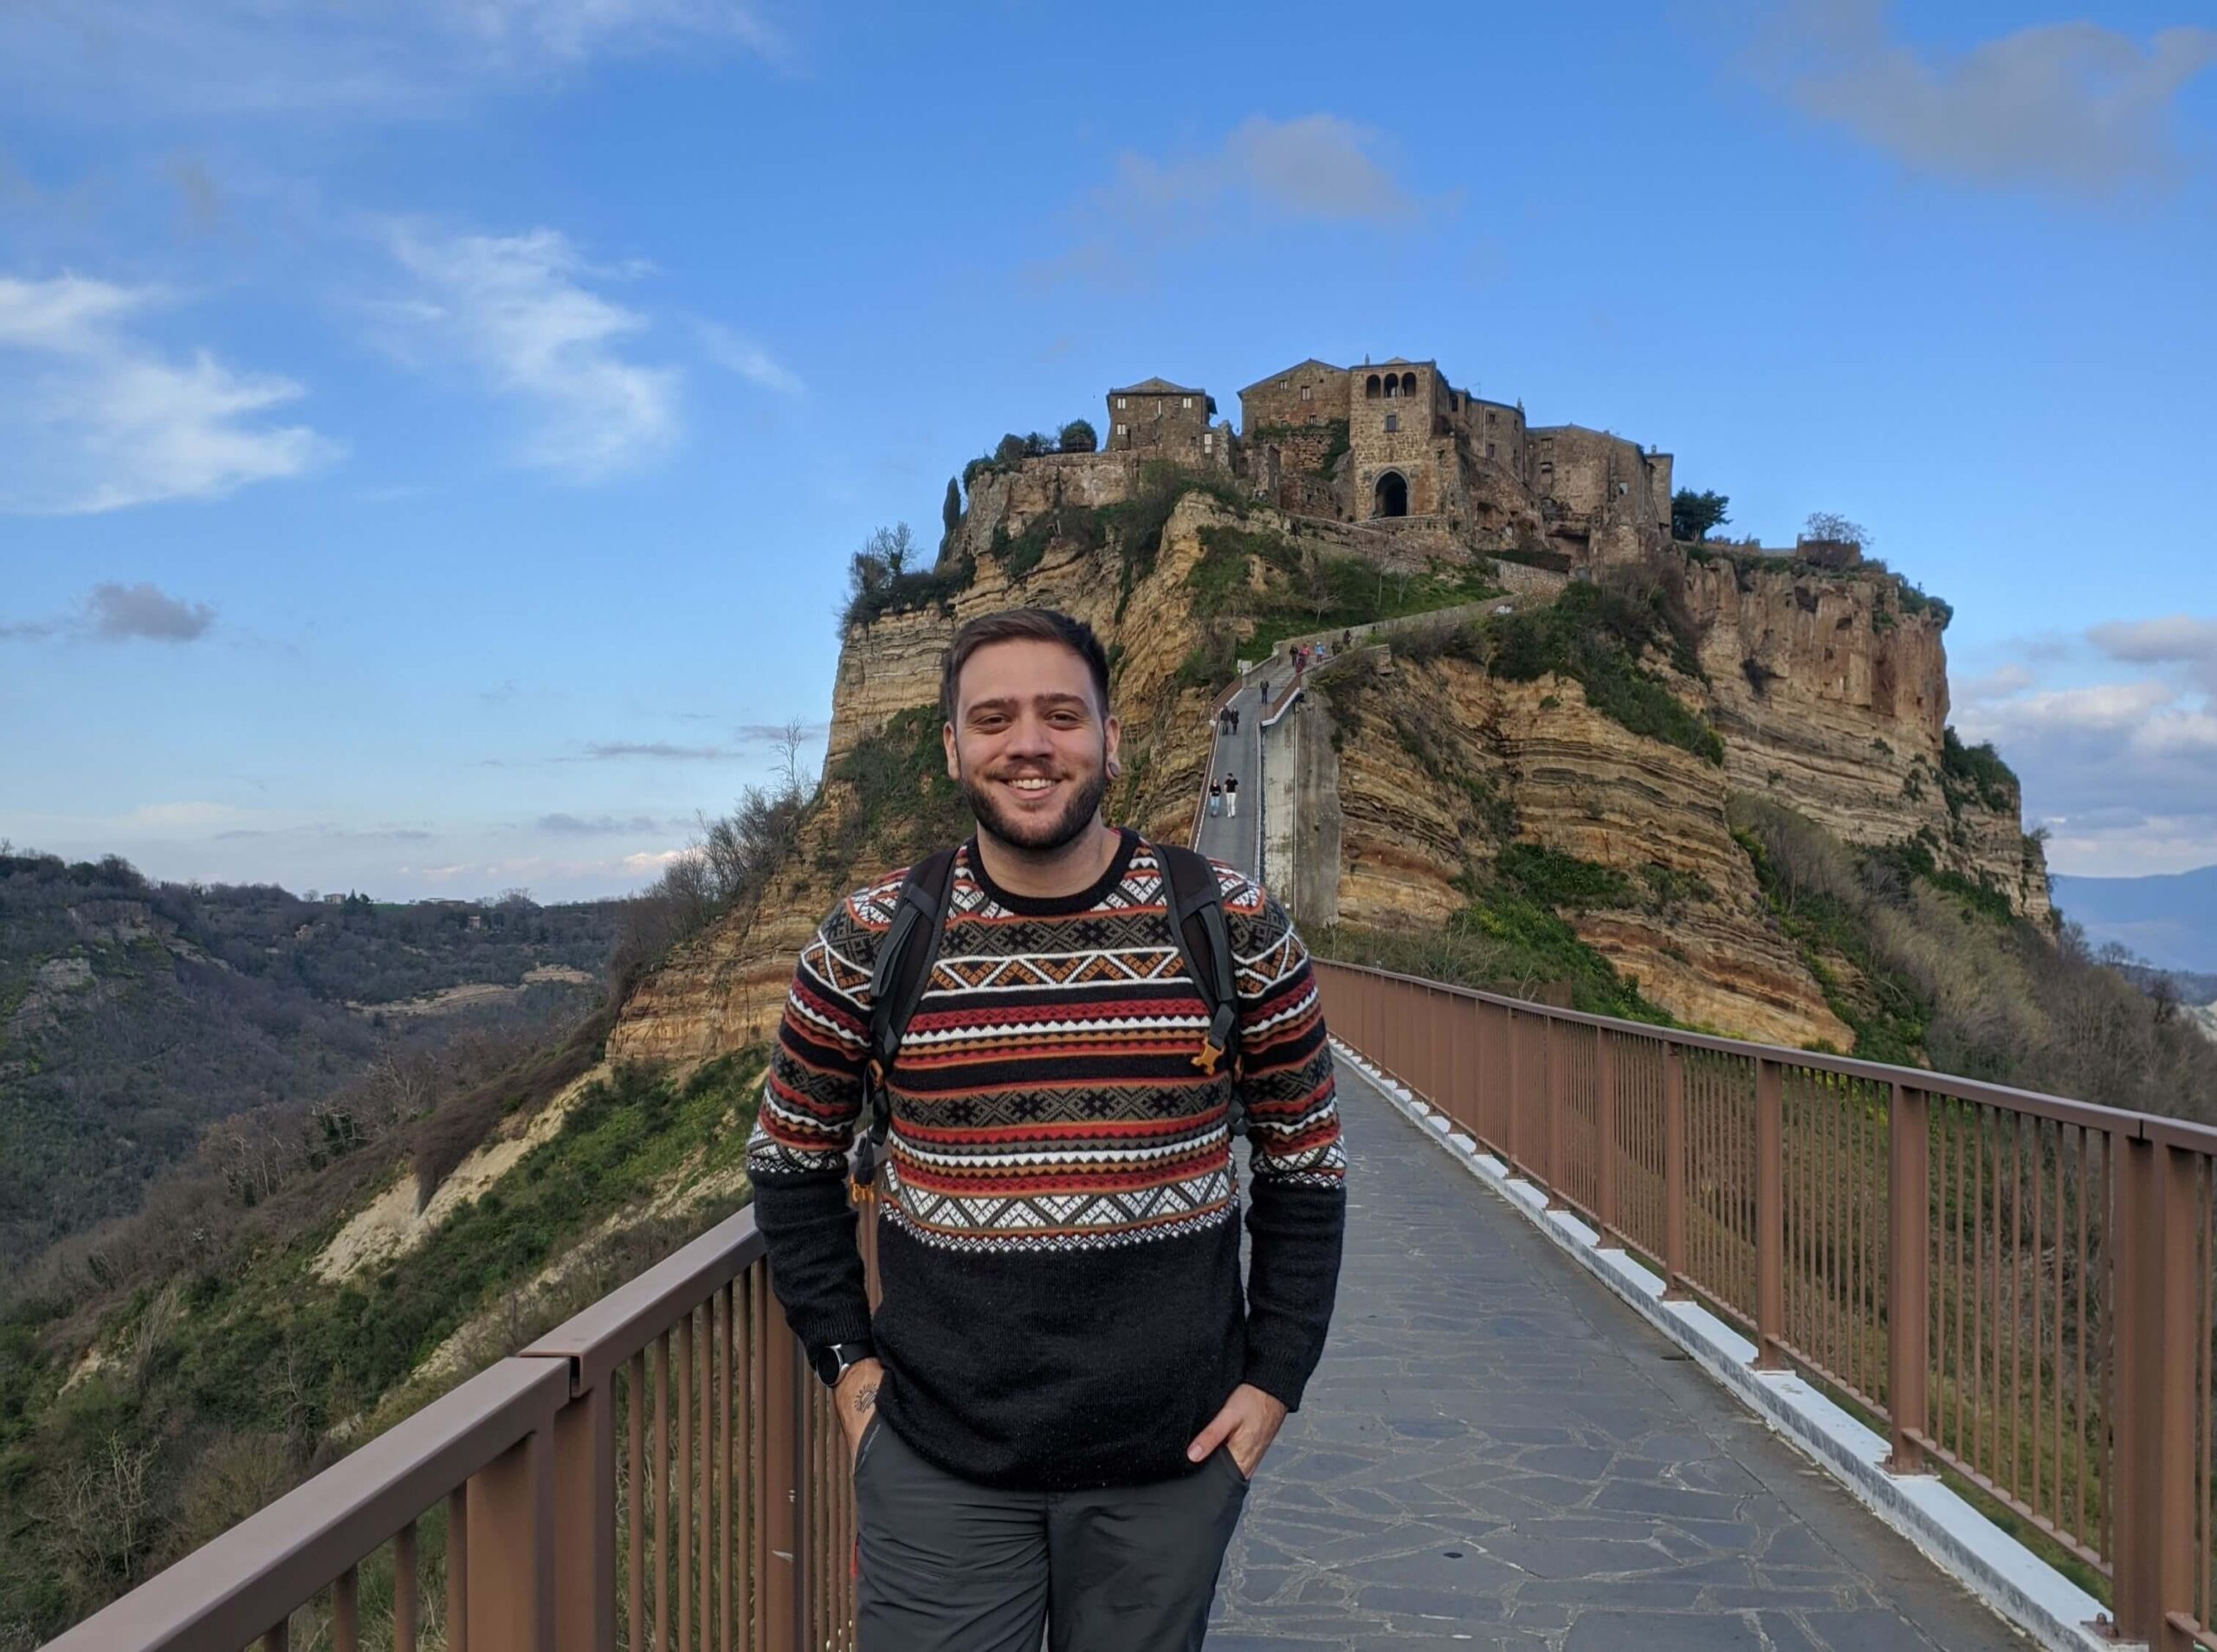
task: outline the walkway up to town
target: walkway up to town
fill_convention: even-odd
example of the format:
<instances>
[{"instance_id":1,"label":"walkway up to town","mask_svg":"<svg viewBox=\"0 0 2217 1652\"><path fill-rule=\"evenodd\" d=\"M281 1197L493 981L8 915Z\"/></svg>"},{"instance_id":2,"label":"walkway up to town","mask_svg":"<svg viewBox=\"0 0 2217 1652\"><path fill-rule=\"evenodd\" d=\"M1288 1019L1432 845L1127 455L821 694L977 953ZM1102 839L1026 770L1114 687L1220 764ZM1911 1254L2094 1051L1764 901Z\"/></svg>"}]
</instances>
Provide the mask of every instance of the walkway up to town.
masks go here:
<instances>
[{"instance_id":1,"label":"walkway up to town","mask_svg":"<svg viewBox=\"0 0 2217 1652\"><path fill-rule=\"evenodd\" d=\"M1593 1652L1911 1652L2021 1648L2028 1644L1787 1445L1385 1101L1361 1073L1342 1062L1339 1082L1350 1158L1348 1238L1337 1316L1322 1365L1257 1478L1220 1591L1210 1652L1469 1652L1471 1648Z\"/></svg>"},{"instance_id":2,"label":"walkway up to town","mask_svg":"<svg viewBox=\"0 0 2217 1652\"><path fill-rule=\"evenodd\" d=\"M1338 1315L1322 1367L1260 1475L1228 1564L1209 1645L1216 1652L1498 1648L1705 1652L2019 1648L2028 1644L1716 1388L1697 1367L1387 1105L1361 1073L1342 1062L1339 1080L1351 1162L1348 1240ZM1240 779L1241 813L1201 819L1200 849L1251 873L1261 810L1258 734L1266 686L1283 700L1291 667L1251 672L1231 700L1239 729L1219 734L1212 772Z\"/></svg>"}]
</instances>

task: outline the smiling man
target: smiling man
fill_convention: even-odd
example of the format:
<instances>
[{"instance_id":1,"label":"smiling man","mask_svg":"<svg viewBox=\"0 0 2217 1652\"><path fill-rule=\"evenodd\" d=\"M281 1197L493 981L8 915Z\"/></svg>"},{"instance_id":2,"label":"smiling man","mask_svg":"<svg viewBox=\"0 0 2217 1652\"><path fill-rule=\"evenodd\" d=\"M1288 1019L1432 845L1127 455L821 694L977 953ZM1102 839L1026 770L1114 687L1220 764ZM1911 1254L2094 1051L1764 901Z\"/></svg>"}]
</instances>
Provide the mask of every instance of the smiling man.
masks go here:
<instances>
[{"instance_id":1,"label":"smiling man","mask_svg":"<svg viewBox=\"0 0 2217 1652\"><path fill-rule=\"evenodd\" d=\"M1119 758L1104 651L1089 627L1048 610L1015 610L969 621L949 646L940 686L947 761L979 822L971 841L841 900L798 960L749 1152L775 1287L854 1444L860 1546L857 1617L861 1652L1038 1652L1044 1629L1055 1652L1179 1652L1200 1646L1221 1561L1256 1469L1321 1356L1335 1292L1344 1219L1344 1162L1326 1033L1306 953L1281 907L1244 875L1108 825L1101 803ZM882 1306L870 1313L846 1185L846 1152L882 1101ZM1248 1133L1251 1258L1242 1292L1234 1105ZM930 970L902 969L921 927Z\"/></svg>"}]
</instances>

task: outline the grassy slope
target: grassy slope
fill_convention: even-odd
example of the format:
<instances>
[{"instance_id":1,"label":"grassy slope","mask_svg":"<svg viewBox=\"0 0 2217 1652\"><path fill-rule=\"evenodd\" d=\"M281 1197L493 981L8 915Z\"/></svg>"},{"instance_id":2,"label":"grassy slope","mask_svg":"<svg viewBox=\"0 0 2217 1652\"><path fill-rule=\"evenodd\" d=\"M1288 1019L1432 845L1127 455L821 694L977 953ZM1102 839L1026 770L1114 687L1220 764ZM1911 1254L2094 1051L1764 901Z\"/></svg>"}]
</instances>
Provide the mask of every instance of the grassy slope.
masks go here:
<instances>
[{"instance_id":1,"label":"grassy slope","mask_svg":"<svg viewBox=\"0 0 2217 1652\"><path fill-rule=\"evenodd\" d=\"M210 1537L346 1449L342 1443L384 1428L631 1274L744 1201L729 1191L672 1217L637 1219L643 1199L721 1171L729 1184L752 1123L761 1052L750 1050L705 1067L681 1085L663 1075L624 1069L594 1082L552 1139L531 1151L495 1188L457 1213L414 1251L335 1287L318 1282L309 1265L342 1222L343 1208L319 1209L317 1184L301 1187L229 1255L159 1290L141 1289L97 1313L101 1366L68 1386L68 1357L43 1334L75 1306L62 1300L17 1301L0 1321L0 1642L49 1635ZM446 1376L415 1377L424 1359L462 1332L466 1362ZM567 1257L572 1273L551 1291L524 1290L550 1263ZM145 1477L132 1493L106 1467L120 1462Z\"/></svg>"}]
</instances>

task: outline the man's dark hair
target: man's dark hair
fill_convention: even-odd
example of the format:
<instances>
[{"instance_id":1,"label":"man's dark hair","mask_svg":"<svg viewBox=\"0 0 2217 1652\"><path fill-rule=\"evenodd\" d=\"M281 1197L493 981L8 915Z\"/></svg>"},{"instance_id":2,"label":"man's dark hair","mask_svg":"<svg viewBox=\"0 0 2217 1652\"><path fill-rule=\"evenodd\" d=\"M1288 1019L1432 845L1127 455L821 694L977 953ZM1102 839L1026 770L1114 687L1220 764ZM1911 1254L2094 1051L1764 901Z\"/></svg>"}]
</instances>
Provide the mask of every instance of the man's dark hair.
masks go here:
<instances>
[{"instance_id":1,"label":"man's dark hair","mask_svg":"<svg viewBox=\"0 0 2217 1652\"><path fill-rule=\"evenodd\" d=\"M1089 625L1059 611L1040 608L1019 608L979 616L962 624L944 655L940 703L943 720L952 723L955 715L960 671L971 655L988 644L1012 640L1038 640L1059 644L1077 654L1089 668L1102 713L1105 719L1109 703L1108 654Z\"/></svg>"}]
</instances>

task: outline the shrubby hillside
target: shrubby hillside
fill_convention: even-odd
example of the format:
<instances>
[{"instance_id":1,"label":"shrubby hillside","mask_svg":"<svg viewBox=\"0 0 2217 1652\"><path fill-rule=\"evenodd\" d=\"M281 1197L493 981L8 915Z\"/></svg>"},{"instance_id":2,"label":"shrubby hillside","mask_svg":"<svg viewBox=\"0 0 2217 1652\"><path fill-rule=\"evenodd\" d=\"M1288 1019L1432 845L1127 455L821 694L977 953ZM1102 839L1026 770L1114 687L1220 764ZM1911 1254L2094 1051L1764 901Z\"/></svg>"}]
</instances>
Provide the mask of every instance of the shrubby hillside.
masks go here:
<instances>
[{"instance_id":1,"label":"shrubby hillside","mask_svg":"<svg viewBox=\"0 0 2217 1652\"><path fill-rule=\"evenodd\" d=\"M394 907L353 896L337 905L307 902L275 886L198 887L151 881L120 858L76 863L0 847L0 1269L16 1266L45 1244L137 1207L150 1176L190 1155L210 1124L261 1108L309 1109L375 1066L438 1049L456 1036L521 1030L534 1038L596 997L617 924L609 902L541 907L520 896L485 908L458 902Z\"/></svg>"}]
</instances>

